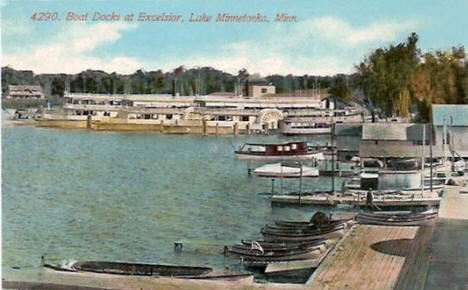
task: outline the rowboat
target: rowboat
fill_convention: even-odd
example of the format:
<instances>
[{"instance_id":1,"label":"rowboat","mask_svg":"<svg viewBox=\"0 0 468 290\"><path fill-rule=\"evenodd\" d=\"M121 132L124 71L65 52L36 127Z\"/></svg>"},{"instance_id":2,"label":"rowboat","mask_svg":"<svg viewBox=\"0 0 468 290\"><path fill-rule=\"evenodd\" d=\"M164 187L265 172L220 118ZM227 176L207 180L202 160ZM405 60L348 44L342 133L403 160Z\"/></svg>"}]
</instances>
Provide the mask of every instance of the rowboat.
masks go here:
<instances>
[{"instance_id":1,"label":"rowboat","mask_svg":"<svg viewBox=\"0 0 468 290\"><path fill-rule=\"evenodd\" d=\"M245 246L251 246L253 242L254 242L258 243L261 247L265 248L269 248L269 247L273 248L278 247L278 248L285 247L299 247L303 246L316 245L324 242L328 245L330 240L318 239L315 240L308 241L304 242L300 241L299 242L289 241L288 242L284 241L265 241L257 240L259 241L247 240L243 240L242 239L241 244Z\"/></svg>"},{"instance_id":2,"label":"rowboat","mask_svg":"<svg viewBox=\"0 0 468 290\"><path fill-rule=\"evenodd\" d=\"M314 167L309 167L301 164L293 163L282 163L266 164L254 170L254 175L258 177L274 178L275 177L289 178L308 177L319 177L319 170Z\"/></svg>"},{"instance_id":3,"label":"rowboat","mask_svg":"<svg viewBox=\"0 0 468 290\"><path fill-rule=\"evenodd\" d=\"M388 213L384 212L366 213L360 213L359 216L364 217L376 218L387 219L389 218L394 219L399 219L418 218L422 218L430 216L433 216L438 214L438 210L432 210L432 209L427 211L416 213L394 213L392 212Z\"/></svg>"},{"instance_id":4,"label":"rowboat","mask_svg":"<svg viewBox=\"0 0 468 290\"><path fill-rule=\"evenodd\" d=\"M143 276L157 277L161 276L178 277L190 276L189 277L205 275L213 272L212 268L206 267L181 266L169 265L147 264L143 263L121 262L91 261L85 261L81 262L74 260L68 260L53 264L44 264L44 267L59 271L78 272L90 272L104 274Z\"/></svg>"},{"instance_id":5,"label":"rowboat","mask_svg":"<svg viewBox=\"0 0 468 290\"><path fill-rule=\"evenodd\" d=\"M243 261L249 262L253 262L267 264L272 262L289 261L298 260L315 259L319 257L324 252L323 247L314 247L309 249L292 251L285 253L266 252L263 254L259 252L249 252L251 253L238 252L228 249L227 253L231 255L239 258Z\"/></svg>"},{"instance_id":6,"label":"rowboat","mask_svg":"<svg viewBox=\"0 0 468 290\"><path fill-rule=\"evenodd\" d=\"M322 239L322 241L311 244L307 244L292 246L287 246L271 247L261 246L264 251L265 252L284 253L293 251L309 249L317 247L326 247L326 243ZM235 245L227 246L227 251L231 250L234 252L247 252L245 253L251 252L253 248L252 245L237 244Z\"/></svg>"},{"instance_id":7,"label":"rowboat","mask_svg":"<svg viewBox=\"0 0 468 290\"><path fill-rule=\"evenodd\" d=\"M335 228L324 230L308 233L296 233L274 232L268 232L262 231L262 235L266 241L310 241L320 239L324 239L339 238L344 235L344 226L340 226Z\"/></svg>"},{"instance_id":8,"label":"rowboat","mask_svg":"<svg viewBox=\"0 0 468 290\"><path fill-rule=\"evenodd\" d=\"M275 221L274 225L267 225L267 227L274 229L309 229L320 228L312 222L308 221L309 222L303 221ZM348 219L333 220L326 224L319 227L323 228L329 227L331 226L335 226L346 223L352 220L352 218L346 218Z\"/></svg>"},{"instance_id":9,"label":"rowboat","mask_svg":"<svg viewBox=\"0 0 468 290\"><path fill-rule=\"evenodd\" d=\"M367 224L379 225L398 226L418 226L425 223L429 222L435 219L438 215L437 211L427 211L429 212L406 214L374 214L364 213L357 215L356 219L358 223Z\"/></svg>"},{"instance_id":10,"label":"rowboat","mask_svg":"<svg viewBox=\"0 0 468 290\"><path fill-rule=\"evenodd\" d=\"M290 142L288 143L267 144L249 143L243 144L239 149L234 152L236 156L239 160L260 161L283 161L287 160L291 161L310 160L323 160L324 157L322 152L314 150L309 150L306 142Z\"/></svg>"}]
</instances>

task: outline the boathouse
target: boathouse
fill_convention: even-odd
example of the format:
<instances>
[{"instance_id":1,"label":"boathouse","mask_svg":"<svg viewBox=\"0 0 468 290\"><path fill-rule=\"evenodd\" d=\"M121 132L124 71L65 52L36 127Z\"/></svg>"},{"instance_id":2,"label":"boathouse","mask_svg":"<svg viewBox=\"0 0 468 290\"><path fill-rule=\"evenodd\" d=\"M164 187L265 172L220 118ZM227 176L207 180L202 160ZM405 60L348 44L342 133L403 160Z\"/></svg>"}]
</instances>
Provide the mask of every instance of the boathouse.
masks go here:
<instances>
[{"instance_id":1,"label":"boathouse","mask_svg":"<svg viewBox=\"0 0 468 290\"><path fill-rule=\"evenodd\" d=\"M360 144L362 136L362 123L351 123L347 124L336 124L335 127L336 144L337 150L337 157L338 161L349 161L355 156L359 156L360 150Z\"/></svg>"},{"instance_id":2,"label":"boathouse","mask_svg":"<svg viewBox=\"0 0 468 290\"><path fill-rule=\"evenodd\" d=\"M468 105L454 104L432 105L432 116L434 130L435 144L439 151L445 152L446 156L451 156L468 158Z\"/></svg>"},{"instance_id":3,"label":"boathouse","mask_svg":"<svg viewBox=\"0 0 468 290\"><path fill-rule=\"evenodd\" d=\"M37 85L9 85L8 87L8 91L6 95L6 99L19 100L35 100L44 99L45 97L42 91L42 90L41 86Z\"/></svg>"},{"instance_id":4,"label":"boathouse","mask_svg":"<svg viewBox=\"0 0 468 290\"><path fill-rule=\"evenodd\" d=\"M392 123L387 122L383 123L364 123L362 126L362 138L360 142L360 151L359 156L365 158L421 158L423 150L423 143L426 145L425 156L429 158L429 151L430 139L429 126L424 124L406 123ZM440 150L433 149L433 157L441 156Z\"/></svg>"}]
</instances>

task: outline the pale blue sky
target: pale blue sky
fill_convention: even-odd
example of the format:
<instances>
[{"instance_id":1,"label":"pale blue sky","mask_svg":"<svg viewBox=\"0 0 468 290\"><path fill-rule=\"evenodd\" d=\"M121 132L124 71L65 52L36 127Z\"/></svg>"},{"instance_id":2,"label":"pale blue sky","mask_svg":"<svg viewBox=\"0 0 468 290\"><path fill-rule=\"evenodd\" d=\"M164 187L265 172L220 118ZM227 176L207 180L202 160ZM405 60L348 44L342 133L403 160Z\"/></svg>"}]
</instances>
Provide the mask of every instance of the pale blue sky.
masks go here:
<instances>
[{"instance_id":1,"label":"pale blue sky","mask_svg":"<svg viewBox=\"0 0 468 290\"><path fill-rule=\"evenodd\" d=\"M420 35L420 46L424 50L447 49L455 45L468 45L468 0L431 1L427 0L394 0L390 1L366 0L228 0L132 1L71 1L4 1L2 7L2 66L9 65L18 69L31 69L38 73L57 72L75 73L89 68L128 73L140 68L146 70L170 70L181 64L189 68L196 66L210 66L233 73L242 68L265 75L274 73L287 74L332 74L353 71L353 66L374 48L403 41L413 30ZM69 11L79 13L89 12L89 19L94 12L126 14L144 12L151 14L171 13L183 15L185 21L181 23L144 23L135 21L131 23L122 21L108 23L87 21L82 23L64 21ZM190 23L188 19L191 13L197 14L206 13L216 18L217 13L242 14L263 14L269 17L270 23L201 23ZM61 21L37 22L30 19L34 12L55 12L59 13ZM285 13L298 16L298 23L274 23L275 13Z\"/></svg>"}]
</instances>

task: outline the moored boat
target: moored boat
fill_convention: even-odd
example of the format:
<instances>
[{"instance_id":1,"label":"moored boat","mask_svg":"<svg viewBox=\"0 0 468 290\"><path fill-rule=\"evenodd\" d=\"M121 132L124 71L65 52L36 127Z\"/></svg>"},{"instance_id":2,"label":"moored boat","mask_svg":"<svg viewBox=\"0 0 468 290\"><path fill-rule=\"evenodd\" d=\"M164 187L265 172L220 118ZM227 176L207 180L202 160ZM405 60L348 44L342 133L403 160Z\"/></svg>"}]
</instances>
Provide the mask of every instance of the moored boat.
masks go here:
<instances>
[{"instance_id":1,"label":"moored boat","mask_svg":"<svg viewBox=\"0 0 468 290\"><path fill-rule=\"evenodd\" d=\"M339 238L343 236L345 228L343 225L338 227L321 231L312 232L308 233L294 233L284 232L262 231L263 238L267 241L310 241L320 239L326 239Z\"/></svg>"},{"instance_id":2,"label":"moored boat","mask_svg":"<svg viewBox=\"0 0 468 290\"><path fill-rule=\"evenodd\" d=\"M393 214L377 213L373 214L367 213L362 213L356 216L357 223L377 225L398 226L418 226L432 221L436 218L438 214L437 210L431 210L424 212L420 213L400 214Z\"/></svg>"},{"instance_id":3,"label":"moored boat","mask_svg":"<svg viewBox=\"0 0 468 290\"><path fill-rule=\"evenodd\" d=\"M319 257L324 251L323 247L318 246L309 249L299 250L295 250L287 252L282 253L270 252L263 252L265 253L251 251L247 252L239 251L235 251L229 248L227 253L231 255L239 258L243 261L261 263L267 264L273 262L288 261L297 260L314 259Z\"/></svg>"},{"instance_id":4,"label":"moored boat","mask_svg":"<svg viewBox=\"0 0 468 290\"><path fill-rule=\"evenodd\" d=\"M311 167L296 163L286 163L282 162L282 163L267 164L260 167L254 170L255 176L259 177L263 177L274 178L274 177L281 178L279 177L286 178L311 177L319 177L319 171L316 167Z\"/></svg>"},{"instance_id":5,"label":"moored boat","mask_svg":"<svg viewBox=\"0 0 468 290\"><path fill-rule=\"evenodd\" d=\"M195 276L205 275L211 273L214 269L207 267L181 266L169 265L148 264L144 263L122 262L92 261L85 261L81 262L74 260L68 260L54 264L44 264L44 267L59 271L76 272L88 272L106 274L124 275L157 277L164 276L174 277Z\"/></svg>"},{"instance_id":6,"label":"moored boat","mask_svg":"<svg viewBox=\"0 0 468 290\"><path fill-rule=\"evenodd\" d=\"M269 144L247 143L243 145L237 150L234 152L237 158L241 160L258 161L282 161L319 160L325 159L322 152L309 149L306 142L288 142L290 143Z\"/></svg>"}]
</instances>

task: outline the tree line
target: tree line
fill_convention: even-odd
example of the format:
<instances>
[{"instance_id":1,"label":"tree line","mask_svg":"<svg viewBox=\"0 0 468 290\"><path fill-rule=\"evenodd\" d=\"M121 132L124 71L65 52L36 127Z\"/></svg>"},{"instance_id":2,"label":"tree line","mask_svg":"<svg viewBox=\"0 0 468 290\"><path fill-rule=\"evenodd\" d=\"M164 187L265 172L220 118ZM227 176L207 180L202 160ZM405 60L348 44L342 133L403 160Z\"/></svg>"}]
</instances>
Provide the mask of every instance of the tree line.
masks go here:
<instances>
[{"instance_id":1,"label":"tree line","mask_svg":"<svg viewBox=\"0 0 468 290\"><path fill-rule=\"evenodd\" d=\"M355 66L355 73L346 75L324 76L303 75L299 76L278 74L266 76L263 80L276 86L277 93L292 93L300 90L327 89L331 95L348 99L360 99L373 111L385 117L394 116L408 117L411 112L418 112L421 120L429 120L431 104L468 104L468 72L467 57L463 46L455 47L447 51L422 52L417 46L419 36L413 32L404 42L386 47L376 49L364 58L362 62ZM21 71L8 67L2 67L2 90L4 94L8 85L41 85L46 95L53 97L62 97L65 90L78 93L120 94L124 93L139 94L159 94L204 95L216 92L235 92L236 86L248 84L248 80L258 78L258 75L251 75L246 69L242 69L236 74L231 74L209 67L187 69L181 66L168 72L138 70L132 74L109 73L98 70L88 70L75 74L35 74L31 71Z\"/></svg>"},{"instance_id":2,"label":"tree line","mask_svg":"<svg viewBox=\"0 0 468 290\"><path fill-rule=\"evenodd\" d=\"M463 46L455 47L446 51L423 52L416 46L419 38L416 33L412 33L405 42L377 49L364 59L356 68L359 75L358 82L353 85L362 89L372 107L381 114L385 116L395 116L408 117L412 111L418 111L421 121L429 121L431 104L468 104L468 67L467 57Z\"/></svg>"},{"instance_id":3,"label":"tree line","mask_svg":"<svg viewBox=\"0 0 468 290\"><path fill-rule=\"evenodd\" d=\"M120 94L124 93L137 94L167 94L178 93L182 95L204 95L216 92L234 92L236 85L244 86L248 80L254 80L260 77L255 74L251 74L245 69L240 70L237 75L228 73L209 67L187 69L181 66L169 72L137 70L135 73L126 75L115 73L109 73L98 70L88 70L75 74L35 74L31 71L21 71L8 67L2 67L2 92L6 92L8 85L41 85L47 96L62 96L65 90L74 93ZM300 90L308 90L318 88L327 88L333 85L336 77L305 75L301 76L285 75L271 75L261 79L274 85L278 93L291 93Z\"/></svg>"}]
</instances>

